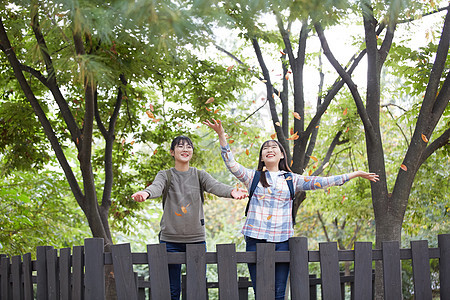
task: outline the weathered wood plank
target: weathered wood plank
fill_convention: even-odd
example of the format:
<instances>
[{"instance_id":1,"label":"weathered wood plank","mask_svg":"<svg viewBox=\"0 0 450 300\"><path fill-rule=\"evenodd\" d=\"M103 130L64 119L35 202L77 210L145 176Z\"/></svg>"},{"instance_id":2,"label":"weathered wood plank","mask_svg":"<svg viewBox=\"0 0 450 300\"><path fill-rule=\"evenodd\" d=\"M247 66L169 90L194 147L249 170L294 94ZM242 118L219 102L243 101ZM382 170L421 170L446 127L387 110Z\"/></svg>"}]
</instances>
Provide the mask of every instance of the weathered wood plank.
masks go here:
<instances>
[{"instance_id":1,"label":"weathered wood plank","mask_svg":"<svg viewBox=\"0 0 450 300\"><path fill-rule=\"evenodd\" d=\"M237 272L236 251L235 244L222 244L220 245L216 245L217 255L218 280L219 288L219 299L239 299L237 276Z\"/></svg>"},{"instance_id":2,"label":"weathered wood plank","mask_svg":"<svg viewBox=\"0 0 450 300\"><path fill-rule=\"evenodd\" d=\"M414 296L415 300L428 299L432 299L431 279L430 270L430 265L428 251L428 242L424 240L422 241L411 241L412 259L413 276L414 288Z\"/></svg>"},{"instance_id":3,"label":"weathered wood plank","mask_svg":"<svg viewBox=\"0 0 450 300\"><path fill-rule=\"evenodd\" d=\"M10 271L11 267L10 264L10 260L7 256L2 256L0 260L1 261L0 268L0 281L1 279L0 286L0 295L1 299L9 299L12 297L12 293L10 285Z\"/></svg>"},{"instance_id":4,"label":"weathered wood plank","mask_svg":"<svg viewBox=\"0 0 450 300\"><path fill-rule=\"evenodd\" d=\"M310 300L309 272L308 263L308 243L306 237L294 237L289 239L290 261L290 281L291 299L296 300Z\"/></svg>"},{"instance_id":5,"label":"weathered wood plank","mask_svg":"<svg viewBox=\"0 0 450 300\"><path fill-rule=\"evenodd\" d=\"M337 246L337 242L328 242L326 243L319 243L320 262L322 283L322 287L323 299L332 300L341 300L341 291L339 271L339 266Z\"/></svg>"},{"instance_id":6,"label":"weathered wood plank","mask_svg":"<svg viewBox=\"0 0 450 300\"><path fill-rule=\"evenodd\" d=\"M274 260L275 252L275 244L271 243L257 243L256 246L256 300L273 300L275 297L275 258Z\"/></svg>"},{"instance_id":7,"label":"weathered wood plank","mask_svg":"<svg viewBox=\"0 0 450 300\"><path fill-rule=\"evenodd\" d=\"M204 244L186 244L186 273L190 276L187 276L186 285L186 289L187 299L195 299L202 300L207 299L206 280L206 259L205 257L206 249Z\"/></svg>"},{"instance_id":8,"label":"weathered wood plank","mask_svg":"<svg viewBox=\"0 0 450 300\"><path fill-rule=\"evenodd\" d=\"M55 249L50 249L48 250L47 251L47 274L48 296L48 300L55 300L59 299L59 290L57 278L58 271L57 256L57 250Z\"/></svg>"},{"instance_id":9,"label":"weathered wood plank","mask_svg":"<svg viewBox=\"0 0 450 300\"><path fill-rule=\"evenodd\" d=\"M123 244L113 245L111 249L114 271L114 277L115 279L117 296L118 300L137 299L137 289L133 267L131 253L131 248L129 243Z\"/></svg>"},{"instance_id":10,"label":"weathered wood plank","mask_svg":"<svg viewBox=\"0 0 450 300\"><path fill-rule=\"evenodd\" d=\"M21 256L19 255L17 256L13 256L11 262L11 269L12 291L12 299L15 300L22 300L23 298L23 287L21 282L22 270L22 265Z\"/></svg>"},{"instance_id":11,"label":"weathered wood plank","mask_svg":"<svg viewBox=\"0 0 450 300\"><path fill-rule=\"evenodd\" d=\"M170 299L170 286L168 268L168 260L167 255L166 244L154 244L150 245L147 245L147 258L149 270L150 290L151 299Z\"/></svg>"},{"instance_id":12,"label":"weathered wood plank","mask_svg":"<svg viewBox=\"0 0 450 300\"><path fill-rule=\"evenodd\" d=\"M439 279L440 277L440 296L441 300L450 300L450 234L442 234L438 236L438 244L440 251L439 266L440 274Z\"/></svg>"},{"instance_id":13,"label":"weathered wood plank","mask_svg":"<svg viewBox=\"0 0 450 300\"><path fill-rule=\"evenodd\" d=\"M251 281L249 281L248 277L239 277L238 282L239 295L238 299L241 300L248 300L248 292L250 286L251 288Z\"/></svg>"},{"instance_id":14,"label":"weathered wood plank","mask_svg":"<svg viewBox=\"0 0 450 300\"><path fill-rule=\"evenodd\" d=\"M62 248L64 249L60 249L59 266L59 274L60 292L60 296L62 300L70 300L71 290L71 268L70 261L71 249L69 248Z\"/></svg>"},{"instance_id":15,"label":"weathered wood plank","mask_svg":"<svg viewBox=\"0 0 450 300\"><path fill-rule=\"evenodd\" d=\"M395 300L402 299L401 269L400 256L400 250L398 241L388 241L386 242L382 242L383 262L383 270L384 292L384 300Z\"/></svg>"},{"instance_id":16,"label":"weathered wood plank","mask_svg":"<svg viewBox=\"0 0 450 300\"><path fill-rule=\"evenodd\" d=\"M72 265L72 300L84 300L84 246L73 246Z\"/></svg>"},{"instance_id":17,"label":"weathered wood plank","mask_svg":"<svg viewBox=\"0 0 450 300\"><path fill-rule=\"evenodd\" d=\"M372 299L372 242L356 242L354 247L355 255L355 263L354 272L355 276L353 288L354 290L354 299Z\"/></svg>"},{"instance_id":18,"label":"weathered wood plank","mask_svg":"<svg viewBox=\"0 0 450 300\"><path fill-rule=\"evenodd\" d=\"M84 240L85 260L85 274L84 278L85 296L85 300L98 300L105 299L105 282L104 259L104 242L102 238L89 238Z\"/></svg>"},{"instance_id":19,"label":"weathered wood plank","mask_svg":"<svg viewBox=\"0 0 450 300\"><path fill-rule=\"evenodd\" d=\"M37 252L36 257L37 257L36 261L37 277L37 291L36 295L38 300L48 300L48 291L47 268L47 251L54 248L50 246L38 246L36 250Z\"/></svg>"},{"instance_id":20,"label":"weathered wood plank","mask_svg":"<svg viewBox=\"0 0 450 300\"><path fill-rule=\"evenodd\" d=\"M34 299L33 290L32 268L32 264L31 253L27 253L23 255L23 263L22 261L23 267L23 273L24 293L24 300L30 300Z\"/></svg>"}]
</instances>

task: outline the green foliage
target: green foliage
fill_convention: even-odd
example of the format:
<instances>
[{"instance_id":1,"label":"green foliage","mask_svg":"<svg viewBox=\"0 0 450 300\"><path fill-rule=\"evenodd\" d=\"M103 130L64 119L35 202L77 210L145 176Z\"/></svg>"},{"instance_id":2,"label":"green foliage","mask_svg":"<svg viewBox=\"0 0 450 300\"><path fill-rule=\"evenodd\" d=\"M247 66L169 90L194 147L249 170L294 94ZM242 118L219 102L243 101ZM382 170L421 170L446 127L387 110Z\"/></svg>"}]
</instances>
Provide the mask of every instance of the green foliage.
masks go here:
<instances>
[{"instance_id":1,"label":"green foliage","mask_svg":"<svg viewBox=\"0 0 450 300\"><path fill-rule=\"evenodd\" d=\"M83 219L83 213L71 199L70 191L63 175L55 171L45 171L37 172L29 170L23 172L12 172L8 177L3 177L0 183L0 208L1 212L0 223L1 232L0 237L0 252L11 256L31 252L34 256L36 245L48 245L57 248L70 247L83 244L83 239L89 235L89 229Z\"/></svg>"}]
</instances>

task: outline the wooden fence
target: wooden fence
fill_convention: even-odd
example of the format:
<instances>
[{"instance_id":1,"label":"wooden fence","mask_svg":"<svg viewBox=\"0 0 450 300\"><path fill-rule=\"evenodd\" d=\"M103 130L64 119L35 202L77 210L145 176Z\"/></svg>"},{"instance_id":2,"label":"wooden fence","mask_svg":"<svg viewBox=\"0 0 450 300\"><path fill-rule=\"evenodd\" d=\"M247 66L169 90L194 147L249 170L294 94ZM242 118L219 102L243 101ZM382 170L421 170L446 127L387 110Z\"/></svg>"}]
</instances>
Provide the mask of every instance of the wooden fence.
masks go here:
<instances>
[{"instance_id":1,"label":"wooden fence","mask_svg":"<svg viewBox=\"0 0 450 300\"><path fill-rule=\"evenodd\" d=\"M384 276L384 300L402 300L402 289L401 260L411 260L413 272L414 292L415 299L432 299L430 259L439 259L439 284L440 300L450 300L450 234L438 235L438 248L428 248L428 241L411 241L411 249L400 249L398 242L384 242L381 249L373 250L370 242L356 242L354 250L338 251L336 242L320 243L318 251L308 251L307 239L302 237L291 238L289 242L290 251L275 251L274 244L257 244L257 252L236 252L234 244L221 244L216 246L217 252L205 252L204 245L188 245L186 253L167 253L164 244L147 245L147 253L131 253L129 244L113 245L111 253L103 253L103 239L86 239L84 246L78 246L57 250L47 246L37 246L36 260L32 260L30 253L10 258L2 255L0 259L0 296L2 300L26 300L30 299L47 300L59 299L82 300L94 300L105 299L105 265L113 265L118 299L135 300L145 296L146 289L151 299L170 299L168 272L167 264L172 263L186 264L184 299L208 299L208 288L218 288L219 299L244 299L250 285L247 280L238 280L237 263L256 263L258 293L255 300L274 299L274 270L276 262L290 262L290 289L291 299L302 299L309 300L313 292L309 287L320 283L321 299L343 299L341 286L346 277L341 275L340 262L354 262L351 299L372 299L373 279L372 270L374 261L382 261ZM218 282L211 284L205 280L206 264L217 264ZM309 263L320 263L320 278L312 279L309 274ZM133 268L137 265L148 266L148 278L139 278Z\"/></svg>"}]
</instances>

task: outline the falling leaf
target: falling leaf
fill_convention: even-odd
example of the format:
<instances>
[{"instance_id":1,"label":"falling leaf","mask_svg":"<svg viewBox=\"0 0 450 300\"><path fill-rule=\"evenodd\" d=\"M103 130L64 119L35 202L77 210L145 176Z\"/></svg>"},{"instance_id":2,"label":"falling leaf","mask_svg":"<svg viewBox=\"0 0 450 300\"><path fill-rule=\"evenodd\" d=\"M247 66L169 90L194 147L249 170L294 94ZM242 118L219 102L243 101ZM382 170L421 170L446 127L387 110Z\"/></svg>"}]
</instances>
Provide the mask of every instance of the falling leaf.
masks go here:
<instances>
[{"instance_id":1,"label":"falling leaf","mask_svg":"<svg viewBox=\"0 0 450 300\"><path fill-rule=\"evenodd\" d=\"M403 164L399 167L406 172L407 170L407 169L406 165Z\"/></svg>"},{"instance_id":2,"label":"falling leaf","mask_svg":"<svg viewBox=\"0 0 450 300\"><path fill-rule=\"evenodd\" d=\"M155 123L158 123L161 119L157 118L159 119L155 119L151 120Z\"/></svg>"},{"instance_id":3,"label":"falling leaf","mask_svg":"<svg viewBox=\"0 0 450 300\"><path fill-rule=\"evenodd\" d=\"M291 176L287 176L289 177L285 178L285 180L292 180L292 177Z\"/></svg>"},{"instance_id":4,"label":"falling leaf","mask_svg":"<svg viewBox=\"0 0 450 300\"><path fill-rule=\"evenodd\" d=\"M259 198L260 200L265 198L265 195L263 195Z\"/></svg>"},{"instance_id":5,"label":"falling leaf","mask_svg":"<svg viewBox=\"0 0 450 300\"><path fill-rule=\"evenodd\" d=\"M255 227L253 225L249 224L248 225L248 226L253 227Z\"/></svg>"},{"instance_id":6,"label":"falling leaf","mask_svg":"<svg viewBox=\"0 0 450 300\"><path fill-rule=\"evenodd\" d=\"M329 195L331 190L329 187L327 190L327 194Z\"/></svg>"},{"instance_id":7,"label":"falling leaf","mask_svg":"<svg viewBox=\"0 0 450 300\"><path fill-rule=\"evenodd\" d=\"M275 133L271 134L270 137L274 140L275 139L277 134Z\"/></svg>"},{"instance_id":8,"label":"falling leaf","mask_svg":"<svg viewBox=\"0 0 450 300\"><path fill-rule=\"evenodd\" d=\"M154 114L149 110L147 110L146 113L147 114L149 118L153 119L154 118Z\"/></svg>"},{"instance_id":9,"label":"falling leaf","mask_svg":"<svg viewBox=\"0 0 450 300\"><path fill-rule=\"evenodd\" d=\"M266 166L263 166L262 171L263 172L265 172L267 170Z\"/></svg>"},{"instance_id":10,"label":"falling leaf","mask_svg":"<svg viewBox=\"0 0 450 300\"><path fill-rule=\"evenodd\" d=\"M228 143L230 144L234 143L234 140L229 140Z\"/></svg>"},{"instance_id":11,"label":"falling leaf","mask_svg":"<svg viewBox=\"0 0 450 300\"><path fill-rule=\"evenodd\" d=\"M267 217L267 220L270 220L272 216L273 215L271 215Z\"/></svg>"},{"instance_id":12,"label":"falling leaf","mask_svg":"<svg viewBox=\"0 0 450 300\"><path fill-rule=\"evenodd\" d=\"M268 81L264 79L260 81L264 82L262 83L266 83Z\"/></svg>"},{"instance_id":13,"label":"falling leaf","mask_svg":"<svg viewBox=\"0 0 450 300\"><path fill-rule=\"evenodd\" d=\"M246 149L246 155L249 155L249 149Z\"/></svg>"},{"instance_id":14,"label":"falling leaf","mask_svg":"<svg viewBox=\"0 0 450 300\"><path fill-rule=\"evenodd\" d=\"M212 110L207 107L204 108L209 112L212 112L210 111Z\"/></svg>"},{"instance_id":15,"label":"falling leaf","mask_svg":"<svg viewBox=\"0 0 450 300\"><path fill-rule=\"evenodd\" d=\"M305 178L304 177L304 181L307 182L311 181L311 179Z\"/></svg>"},{"instance_id":16,"label":"falling leaf","mask_svg":"<svg viewBox=\"0 0 450 300\"><path fill-rule=\"evenodd\" d=\"M180 216L181 216L183 215L176 212L175 213L174 211L175 215Z\"/></svg>"},{"instance_id":17,"label":"falling leaf","mask_svg":"<svg viewBox=\"0 0 450 300\"><path fill-rule=\"evenodd\" d=\"M289 75L287 73L285 76L286 81L287 80L289 80Z\"/></svg>"},{"instance_id":18,"label":"falling leaf","mask_svg":"<svg viewBox=\"0 0 450 300\"><path fill-rule=\"evenodd\" d=\"M275 98L275 94L273 92L272 96L273 100Z\"/></svg>"},{"instance_id":19,"label":"falling leaf","mask_svg":"<svg viewBox=\"0 0 450 300\"><path fill-rule=\"evenodd\" d=\"M308 173L309 175L310 176L311 176L313 171L312 170L311 168Z\"/></svg>"},{"instance_id":20,"label":"falling leaf","mask_svg":"<svg viewBox=\"0 0 450 300\"><path fill-rule=\"evenodd\" d=\"M319 128L319 125L318 125L314 127L317 128L315 129Z\"/></svg>"},{"instance_id":21,"label":"falling leaf","mask_svg":"<svg viewBox=\"0 0 450 300\"><path fill-rule=\"evenodd\" d=\"M133 145L135 143L134 139L130 144L131 145Z\"/></svg>"},{"instance_id":22,"label":"falling leaf","mask_svg":"<svg viewBox=\"0 0 450 300\"><path fill-rule=\"evenodd\" d=\"M153 112L154 110L154 108L152 104L149 105L151 111Z\"/></svg>"},{"instance_id":23,"label":"falling leaf","mask_svg":"<svg viewBox=\"0 0 450 300\"><path fill-rule=\"evenodd\" d=\"M279 52L283 55L286 55L286 53L282 51Z\"/></svg>"},{"instance_id":24,"label":"falling leaf","mask_svg":"<svg viewBox=\"0 0 450 300\"><path fill-rule=\"evenodd\" d=\"M348 109L346 108L343 112L343 114L344 116L348 114L347 113Z\"/></svg>"},{"instance_id":25,"label":"falling leaf","mask_svg":"<svg viewBox=\"0 0 450 300\"><path fill-rule=\"evenodd\" d=\"M301 117L297 112L293 112L294 117L299 120L301 119Z\"/></svg>"},{"instance_id":26,"label":"falling leaf","mask_svg":"<svg viewBox=\"0 0 450 300\"><path fill-rule=\"evenodd\" d=\"M125 139L123 139L121 143L122 145L122 147L125 143Z\"/></svg>"},{"instance_id":27,"label":"falling leaf","mask_svg":"<svg viewBox=\"0 0 450 300\"><path fill-rule=\"evenodd\" d=\"M235 184L235 188L238 189L242 187L242 184L239 182Z\"/></svg>"},{"instance_id":28,"label":"falling leaf","mask_svg":"<svg viewBox=\"0 0 450 300\"><path fill-rule=\"evenodd\" d=\"M318 182L314 184L316 186L320 188L321 186L322 185Z\"/></svg>"},{"instance_id":29,"label":"falling leaf","mask_svg":"<svg viewBox=\"0 0 450 300\"><path fill-rule=\"evenodd\" d=\"M181 209L184 214L188 213L187 212L187 210L185 206L181 206Z\"/></svg>"},{"instance_id":30,"label":"falling leaf","mask_svg":"<svg viewBox=\"0 0 450 300\"><path fill-rule=\"evenodd\" d=\"M313 160L313 161L318 162L318 159L316 157L312 156L309 157Z\"/></svg>"},{"instance_id":31,"label":"falling leaf","mask_svg":"<svg viewBox=\"0 0 450 300\"><path fill-rule=\"evenodd\" d=\"M297 133L297 132L293 134L292 134L290 138L287 138L287 140L297 140L299 137Z\"/></svg>"},{"instance_id":32,"label":"falling leaf","mask_svg":"<svg viewBox=\"0 0 450 300\"><path fill-rule=\"evenodd\" d=\"M270 195L272 192L270 188L268 186L267 190Z\"/></svg>"},{"instance_id":33,"label":"falling leaf","mask_svg":"<svg viewBox=\"0 0 450 300\"><path fill-rule=\"evenodd\" d=\"M276 122L275 125L277 126L281 126L280 122Z\"/></svg>"},{"instance_id":34,"label":"falling leaf","mask_svg":"<svg viewBox=\"0 0 450 300\"><path fill-rule=\"evenodd\" d=\"M346 134L349 130L349 127L348 126L345 132Z\"/></svg>"},{"instance_id":35,"label":"falling leaf","mask_svg":"<svg viewBox=\"0 0 450 300\"><path fill-rule=\"evenodd\" d=\"M261 137L259 136L255 136L255 139L259 139Z\"/></svg>"},{"instance_id":36,"label":"falling leaf","mask_svg":"<svg viewBox=\"0 0 450 300\"><path fill-rule=\"evenodd\" d=\"M290 165L291 167L293 163L293 160L291 160Z\"/></svg>"},{"instance_id":37,"label":"falling leaf","mask_svg":"<svg viewBox=\"0 0 450 300\"><path fill-rule=\"evenodd\" d=\"M157 154L157 150L155 149L153 153L153 155Z\"/></svg>"},{"instance_id":38,"label":"falling leaf","mask_svg":"<svg viewBox=\"0 0 450 300\"><path fill-rule=\"evenodd\" d=\"M214 114L217 114L219 111L219 109L216 109L214 112Z\"/></svg>"},{"instance_id":39,"label":"falling leaf","mask_svg":"<svg viewBox=\"0 0 450 300\"><path fill-rule=\"evenodd\" d=\"M428 141L427 137L423 134L421 134L422 140L426 143L428 143Z\"/></svg>"},{"instance_id":40,"label":"falling leaf","mask_svg":"<svg viewBox=\"0 0 450 300\"><path fill-rule=\"evenodd\" d=\"M229 66L227 69L227 72L229 72L233 69L234 65L231 65L233 66Z\"/></svg>"},{"instance_id":41,"label":"falling leaf","mask_svg":"<svg viewBox=\"0 0 450 300\"><path fill-rule=\"evenodd\" d=\"M79 138L77 136L76 141L77 146L79 143Z\"/></svg>"},{"instance_id":42,"label":"falling leaf","mask_svg":"<svg viewBox=\"0 0 450 300\"><path fill-rule=\"evenodd\" d=\"M212 103L215 99L213 98L215 97L211 97L204 103L207 104Z\"/></svg>"},{"instance_id":43,"label":"falling leaf","mask_svg":"<svg viewBox=\"0 0 450 300\"><path fill-rule=\"evenodd\" d=\"M343 203L346 197L345 196L344 194L342 197L341 205Z\"/></svg>"},{"instance_id":44,"label":"falling leaf","mask_svg":"<svg viewBox=\"0 0 450 300\"><path fill-rule=\"evenodd\" d=\"M243 132L244 135L247 135L247 132Z\"/></svg>"},{"instance_id":45,"label":"falling leaf","mask_svg":"<svg viewBox=\"0 0 450 300\"><path fill-rule=\"evenodd\" d=\"M293 129L294 130L291 126L290 131L290 135L293 135L294 133Z\"/></svg>"}]
</instances>

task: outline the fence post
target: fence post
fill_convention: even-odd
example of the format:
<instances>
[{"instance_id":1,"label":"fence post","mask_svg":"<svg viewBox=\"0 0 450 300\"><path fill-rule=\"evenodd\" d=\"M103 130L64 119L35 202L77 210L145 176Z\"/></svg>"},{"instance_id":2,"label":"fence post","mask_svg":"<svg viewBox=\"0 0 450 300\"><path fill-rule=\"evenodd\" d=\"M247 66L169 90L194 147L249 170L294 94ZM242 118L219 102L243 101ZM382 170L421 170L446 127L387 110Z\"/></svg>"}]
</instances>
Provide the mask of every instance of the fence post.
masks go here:
<instances>
[{"instance_id":1,"label":"fence post","mask_svg":"<svg viewBox=\"0 0 450 300\"><path fill-rule=\"evenodd\" d=\"M216 244L217 258L218 279L219 293L219 299L239 299L237 276L237 258L235 244Z\"/></svg>"},{"instance_id":2,"label":"fence post","mask_svg":"<svg viewBox=\"0 0 450 300\"><path fill-rule=\"evenodd\" d=\"M33 292L32 270L32 264L31 253L27 253L23 255L23 273L24 293L24 300L30 300L34 299Z\"/></svg>"},{"instance_id":3,"label":"fence post","mask_svg":"<svg viewBox=\"0 0 450 300\"><path fill-rule=\"evenodd\" d=\"M57 250L55 249L51 249L47 250L47 272L48 294L48 300L55 300L59 299L59 292L58 275L57 277L58 271L58 267Z\"/></svg>"},{"instance_id":4,"label":"fence post","mask_svg":"<svg viewBox=\"0 0 450 300\"><path fill-rule=\"evenodd\" d=\"M132 258L130 244L128 243L126 244L113 245L111 248L112 258L114 270L114 275L116 286L117 296L118 300L131 299L137 299L137 284L133 270Z\"/></svg>"},{"instance_id":5,"label":"fence post","mask_svg":"<svg viewBox=\"0 0 450 300\"><path fill-rule=\"evenodd\" d=\"M308 243L306 237L293 237L289 239L290 261L290 280L291 298L294 300L310 300L309 270L308 263Z\"/></svg>"},{"instance_id":6,"label":"fence post","mask_svg":"<svg viewBox=\"0 0 450 300\"><path fill-rule=\"evenodd\" d=\"M0 259L1 262L0 267L0 275L1 279L0 288L0 295L1 299L9 299L11 298L10 277L10 260L7 256L2 256Z\"/></svg>"},{"instance_id":7,"label":"fence post","mask_svg":"<svg viewBox=\"0 0 450 300\"><path fill-rule=\"evenodd\" d=\"M104 259L104 242L102 238L89 238L84 240L85 260L85 275L84 279L85 293L85 300L98 300L105 299L105 282Z\"/></svg>"},{"instance_id":8,"label":"fence post","mask_svg":"<svg viewBox=\"0 0 450 300\"><path fill-rule=\"evenodd\" d=\"M37 246L37 250L36 248L37 253L36 255L37 259L36 263L37 267L37 300L47 300L48 298L48 293L47 270L47 250L53 249L53 247L49 246Z\"/></svg>"},{"instance_id":9,"label":"fence post","mask_svg":"<svg viewBox=\"0 0 450 300\"><path fill-rule=\"evenodd\" d=\"M71 287L71 267L70 263L71 249L69 248L62 248L64 249L60 249L59 270L60 293L61 300L62 299L70 299Z\"/></svg>"},{"instance_id":10,"label":"fence post","mask_svg":"<svg viewBox=\"0 0 450 300\"><path fill-rule=\"evenodd\" d=\"M328 242L324 243L319 243L319 249L320 261L322 284L322 291L324 299L341 299L341 292L340 277L337 244L336 242Z\"/></svg>"},{"instance_id":11,"label":"fence post","mask_svg":"<svg viewBox=\"0 0 450 300\"><path fill-rule=\"evenodd\" d=\"M275 244L271 243L257 243L256 246L256 300L273 300L275 296Z\"/></svg>"},{"instance_id":12,"label":"fence post","mask_svg":"<svg viewBox=\"0 0 450 300\"><path fill-rule=\"evenodd\" d=\"M72 300L84 300L84 246L73 246L72 265L73 273L72 278Z\"/></svg>"},{"instance_id":13,"label":"fence post","mask_svg":"<svg viewBox=\"0 0 450 300\"><path fill-rule=\"evenodd\" d=\"M18 255L12 257L11 268L12 290L13 299L17 299L19 300L23 299L23 287L21 282L22 272L22 264L21 257L22 256Z\"/></svg>"},{"instance_id":14,"label":"fence post","mask_svg":"<svg viewBox=\"0 0 450 300\"><path fill-rule=\"evenodd\" d=\"M432 294L430 274L430 260L428 246L428 242L424 240L420 241L410 241L412 257L413 281L414 283L414 297L416 300L425 299L432 299Z\"/></svg>"},{"instance_id":15,"label":"fence post","mask_svg":"<svg viewBox=\"0 0 450 300\"><path fill-rule=\"evenodd\" d=\"M438 236L438 244L440 251L439 267L440 273L440 294L441 300L450 300L450 234L442 234Z\"/></svg>"},{"instance_id":16,"label":"fence post","mask_svg":"<svg viewBox=\"0 0 450 300\"><path fill-rule=\"evenodd\" d=\"M355 254L354 291L354 299L372 299L372 242L355 242L354 250Z\"/></svg>"},{"instance_id":17,"label":"fence post","mask_svg":"<svg viewBox=\"0 0 450 300\"><path fill-rule=\"evenodd\" d=\"M401 269L400 258L400 249L398 241L388 241L386 242L382 242L383 272L384 296L384 300L395 300L402 299Z\"/></svg>"},{"instance_id":18,"label":"fence post","mask_svg":"<svg viewBox=\"0 0 450 300\"><path fill-rule=\"evenodd\" d=\"M167 256L166 243L158 244L147 245L147 256L149 271L150 291L151 299L170 299L170 288L168 268L168 260Z\"/></svg>"},{"instance_id":19,"label":"fence post","mask_svg":"<svg viewBox=\"0 0 450 300\"><path fill-rule=\"evenodd\" d=\"M238 281L239 297L238 299L241 300L248 300L248 288L251 283L248 279L248 277L239 277Z\"/></svg>"},{"instance_id":20,"label":"fence post","mask_svg":"<svg viewBox=\"0 0 450 300\"><path fill-rule=\"evenodd\" d=\"M207 298L206 289L206 248L204 244L186 244L186 272L187 276L186 285L186 289L187 299L203 300Z\"/></svg>"}]
</instances>

